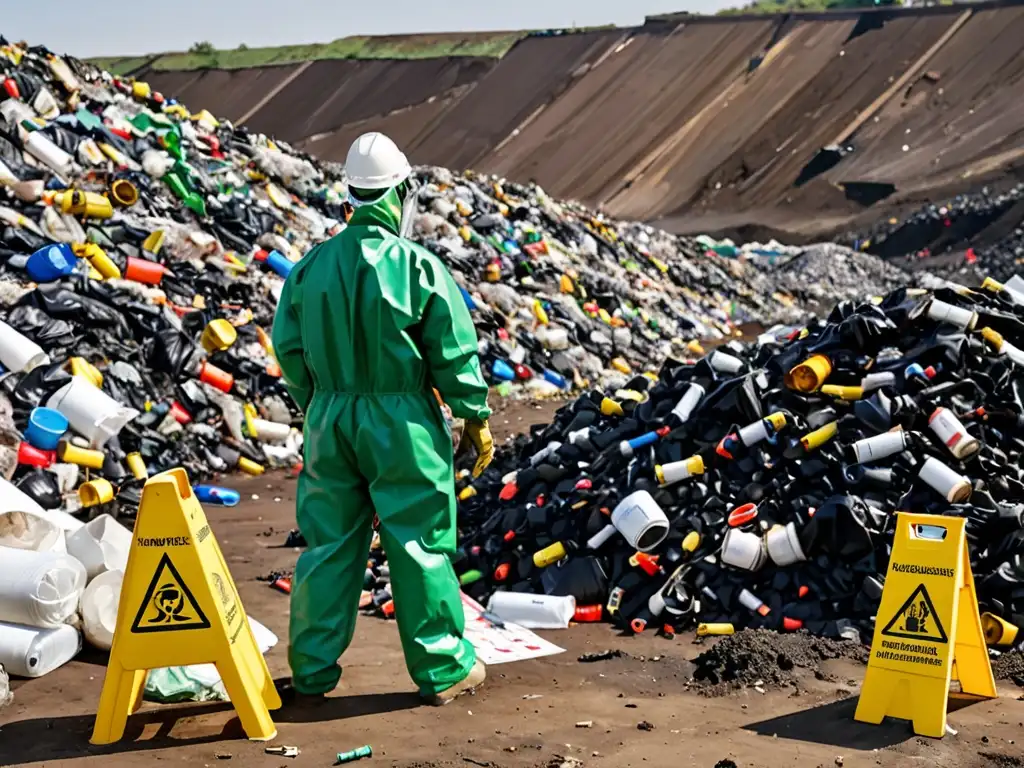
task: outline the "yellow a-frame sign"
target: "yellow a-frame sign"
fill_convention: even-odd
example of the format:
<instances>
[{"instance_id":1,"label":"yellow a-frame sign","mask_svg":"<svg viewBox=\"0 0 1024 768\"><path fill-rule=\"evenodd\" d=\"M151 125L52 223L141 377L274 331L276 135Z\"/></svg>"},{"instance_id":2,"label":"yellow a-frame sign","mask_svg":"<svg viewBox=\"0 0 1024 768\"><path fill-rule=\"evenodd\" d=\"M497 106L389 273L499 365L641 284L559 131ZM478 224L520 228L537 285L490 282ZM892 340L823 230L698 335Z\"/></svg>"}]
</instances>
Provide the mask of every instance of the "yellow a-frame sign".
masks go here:
<instances>
[{"instance_id":1,"label":"yellow a-frame sign","mask_svg":"<svg viewBox=\"0 0 1024 768\"><path fill-rule=\"evenodd\" d=\"M144 487L120 599L115 633L91 743L108 744L122 739L128 716L139 707L148 669L206 663L215 664L247 735L254 740L272 740L278 733L268 711L282 706L265 661L255 641L242 604L219 547L183 468L177 468L151 478Z\"/></svg>"},{"instance_id":2,"label":"yellow a-frame sign","mask_svg":"<svg viewBox=\"0 0 1024 768\"><path fill-rule=\"evenodd\" d=\"M898 513L894 542L864 681L854 719L878 725L887 716L911 720L916 734L941 738L945 732L950 680L959 680L962 692L991 699L997 696L979 613L965 533L964 518Z\"/></svg>"}]
</instances>

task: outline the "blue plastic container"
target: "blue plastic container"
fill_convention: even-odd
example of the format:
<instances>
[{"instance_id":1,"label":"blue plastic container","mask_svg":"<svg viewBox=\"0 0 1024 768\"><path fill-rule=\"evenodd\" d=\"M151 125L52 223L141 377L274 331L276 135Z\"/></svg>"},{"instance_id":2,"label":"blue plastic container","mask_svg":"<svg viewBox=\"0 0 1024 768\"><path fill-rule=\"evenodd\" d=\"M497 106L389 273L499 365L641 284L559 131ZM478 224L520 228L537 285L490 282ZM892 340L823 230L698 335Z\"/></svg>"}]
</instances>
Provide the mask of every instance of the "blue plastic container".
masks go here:
<instances>
[{"instance_id":1,"label":"blue plastic container","mask_svg":"<svg viewBox=\"0 0 1024 768\"><path fill-rule=\"evenodd\" d=\"M472 297L466 290L466 289L460 286L459 289L466 304L468 309L471 311L475 311L477 309L477 305Z\"/></svg>"},{"instance_id":2,"label":"blue plastic container","mask_svg":"<svg viewBox=\"0 0 1024 768\"><path fill-rule=\"evenodd\" d=\"M516 377L514 369L501 359L495 359L492 365L492 375L497 379L503 381L513 381Z\"/></svg>"},{"instance_id":3,"label":"blue plastic container","mask_svg":"<svg viewBox=\"0 0 1024 768\"><path fill-rule=\"evenodd\" d=\"M565 377L557 372L550 369L545 369L543 372L543 379L562 389L568 389L569 384Z\"/></svg>"},{"instance_id":4,"label":"blue plastic container","mask_svg":"<svg viewBox=\"0 0 1024 768\"><path fill-rule=\"evenodd\" d=\"M55 451L61 437L66 433L69 427L68 419L57 410L44 407L36 407L30 414L28 426L25 431L25 438L33 447L46 451Z\"/></svg>"},{"instance_id":5,"label":"blue plastic container","mask_svg":"<svg viewBox=\"0 0 1024 768\"><path fill-rule=\"evenodd\" d=\"M39 283L45 283L57 280L72 273L77 263L77 258L74 254L70 245L66 243L49 245L39 249L28 258L25 268L32 280Z\"/></svg>"},{"instance_id":6,"label":"blue plastic container","mask_svg":"<svg viewBox=\"0 0 1024 768\"><path fill-rule=\"evenodd\" d=\"M271 250L267 256L266 263L278 274L286 279L296 264L276 250Z\"/></svg>"},{"instance_id":7,"label":"blue plastic container","mask_svg":"<svg viewBox=\"0 0 1024 768\"><path fill-rule=\"evenodd\" d=\"M216 486L203 485L193 487L196 495L200 502L225 506L236 506L240 500L240 496L239 492L234 490Z\"/></svg>"}]
</instances>

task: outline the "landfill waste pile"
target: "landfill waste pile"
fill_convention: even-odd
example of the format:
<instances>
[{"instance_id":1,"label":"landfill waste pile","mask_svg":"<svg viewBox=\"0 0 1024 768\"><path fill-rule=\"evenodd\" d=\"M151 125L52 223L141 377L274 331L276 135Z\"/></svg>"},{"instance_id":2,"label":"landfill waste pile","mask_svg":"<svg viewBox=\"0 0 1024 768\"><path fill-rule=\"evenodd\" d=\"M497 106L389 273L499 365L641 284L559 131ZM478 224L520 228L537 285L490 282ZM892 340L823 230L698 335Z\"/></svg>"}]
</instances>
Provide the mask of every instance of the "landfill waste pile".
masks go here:
<instances>
[{"instance_id":1,"label":"landfill waste pile","mask_svg":"<svg viewBox=\"0 0 1024 768\"><path fill-rule=\"evenodd\" d=\"M884 294L898 287L904 287L916 282L921 284L933 276L923 271L912 278L909 274L895 266L876 258L867 258L850 248L832 243L819 243L798 249L780 261L773 257L765 278L774 284L776 290L790 296L798 307L829 310L837 301L858 299L869 292Z\"/></svg>"},{"instance_id":2,"label":"landfill waste pile","mask_svg":"<svg viewBox=\"0 0 1024 768\"><path fill-rule=\"evenodd\" d=\"M1006 189L997 190L984 187L976 192L958 195L944 203L929 203L901 218L896 217L880 221L867 231L849 235L843 240L858 250L877 255L907 269L923 268L965 284L976 284L987 276L1003 281L1019 271L1024 256L1024 182Z\"/></svg>"},{"instance_id":3,"label":"landfill waste pile","mask_svg":"<svg viewBox=\"0 0 1024 768\"><path fill-rule=\"evenodd\" d=\"M267 334L283 279L306 249L344 227L345 187L339 169L166 98L143 83L121 80L38 47L0 46L6 74L0 94L0 178L5 192L0 239L0 361L7 373L2 382L0 460L2 475L45 509L132 514L147 475L174 466L184 466L192 478L294 464L300 457L299 413L283 388ZM799 318L804 312L789 292L808 275L786 277L781 292L768 269L735 257L752 251L704 238L680 239L647 226L611 222L575 204L551 201L540 188L438 169L421 169L417 235L452 268L475 315L487 377L506 394L514 384L534 395L556 394L650 368L668 355L699 351L698 339L732 337L739 322ZM849 282L890 287L876 265L843 271ZM207 503L234 504L238 498L232 491L204 485L196 490ZM793 249L769 243L756 252L793 253Z\"/></svg>"},{"instance_id":4,"label":"landfill waste pile","mask_svg":"<svg viewBox=\"0 0 1024 768\"><path fill-rule=\"evenodd\" d=\"M0 660L9 675L42 676L75 656L84 641L109 648L132 532L117 520L135 515L147 477L174 466L185 467L203 504L237 505L237 491L206 483L217 475L298 464L301 454L300 414L283 386L268 334L284 277L309 248L344 227L346 190L341 169L153 92L145 82L121 80L72 59L0 40L0 438ZM742 321L801 317L803 311L754 259L755 250L704 238L684 241L644 225L614 223L575 204L551 201L540 189L486 177L421 168L417 237L450 265L475 316L488 377L503 393L564 394L589 382L607 386L670 355L700 353L698 339L731 338ZM151 674L146 693L162 700L221 696L217 678L185 669ZM793 250L772 243L756 248L756 258L770 260ZM265 633L262 648L277 641Z\"/></svg>"},{"instance_id":5,"label":"landfill waste pile","mask_svg":"<svg viewBox=\"0 0 1024 768\"><path fill-rule=\"evenodd\" d=\"M729 342L700 359L666 361L657 377L624 375L604 390L592 390L560 409L550 425L535 427L476 481L463 472L459 481L460 546L455 567L465 591L501 618L546 627L606 619L631 632L697 630L698 636L727 635L744 628L807 632L828 638L869 641L888 563L896 510L966 517L972 564L987 635L992 646L1019 645L1024 612L1024 375L1024 308L1009 291L989 288L896 289L877 301L843 302L803 327L775 327L751 343Z\"/></svg>"}]
</instances>

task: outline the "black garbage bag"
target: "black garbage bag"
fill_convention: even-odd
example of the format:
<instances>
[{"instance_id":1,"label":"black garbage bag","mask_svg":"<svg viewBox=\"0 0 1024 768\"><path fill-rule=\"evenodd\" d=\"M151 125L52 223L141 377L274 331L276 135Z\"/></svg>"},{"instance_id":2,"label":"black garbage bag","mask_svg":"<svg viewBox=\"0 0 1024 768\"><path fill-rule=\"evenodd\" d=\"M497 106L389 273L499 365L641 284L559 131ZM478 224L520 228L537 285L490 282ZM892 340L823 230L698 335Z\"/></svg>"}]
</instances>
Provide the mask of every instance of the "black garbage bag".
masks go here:
<instances>
[{"instance_id":1,"label":"black garbage bag","mask_svg":"<svg viewBox=\"0 0 1024 768\"><path fill-rule=\"evenodd\" d=\"M146 340L143 344L146 364L151 369L179 378L187 367L196 363L201 351L190 336L174 328L165 328Z\"/></svg>"},{"instance_id":2,"label":"black garbage bag","mask_svg":"<svg viewBox=\"0 0 1024 768\"><path fill-rule=\"evenodd\" d=\"M15 480L14 485L39 504L43 509L52 510L60 508L63 502L56 475L41 469L33 469Z\"/></svg>"}]
</instances>

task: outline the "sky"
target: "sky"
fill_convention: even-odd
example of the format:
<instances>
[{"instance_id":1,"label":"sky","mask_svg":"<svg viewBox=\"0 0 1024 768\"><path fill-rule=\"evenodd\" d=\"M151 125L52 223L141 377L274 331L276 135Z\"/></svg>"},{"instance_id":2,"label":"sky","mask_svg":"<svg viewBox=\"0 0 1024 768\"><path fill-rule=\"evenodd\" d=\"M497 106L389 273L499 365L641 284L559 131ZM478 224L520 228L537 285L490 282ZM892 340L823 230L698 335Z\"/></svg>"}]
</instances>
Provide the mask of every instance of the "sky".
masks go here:
<instances>
[{"instance_id":1,"label":"sky","mask_svg":"<svg viewBox=\"0 0 1024 768\"><path fill-rule=\"evenodd\" d=\"M80 57L136 54L184 50L197 41L208 40L219 48L234 48L243 42L250 47L325 42L350 35L551 28L607 24L630 25L642 23L644 15L680 11L708 13L741 3L724 0L517 0L508 3L491 0L378 0L374 2L346 0L174 0L92 4L74 0L47 0L44 4L23 0L1 0L0 33L9 39L26 41Z\"/></svg>"}]
</instances>

